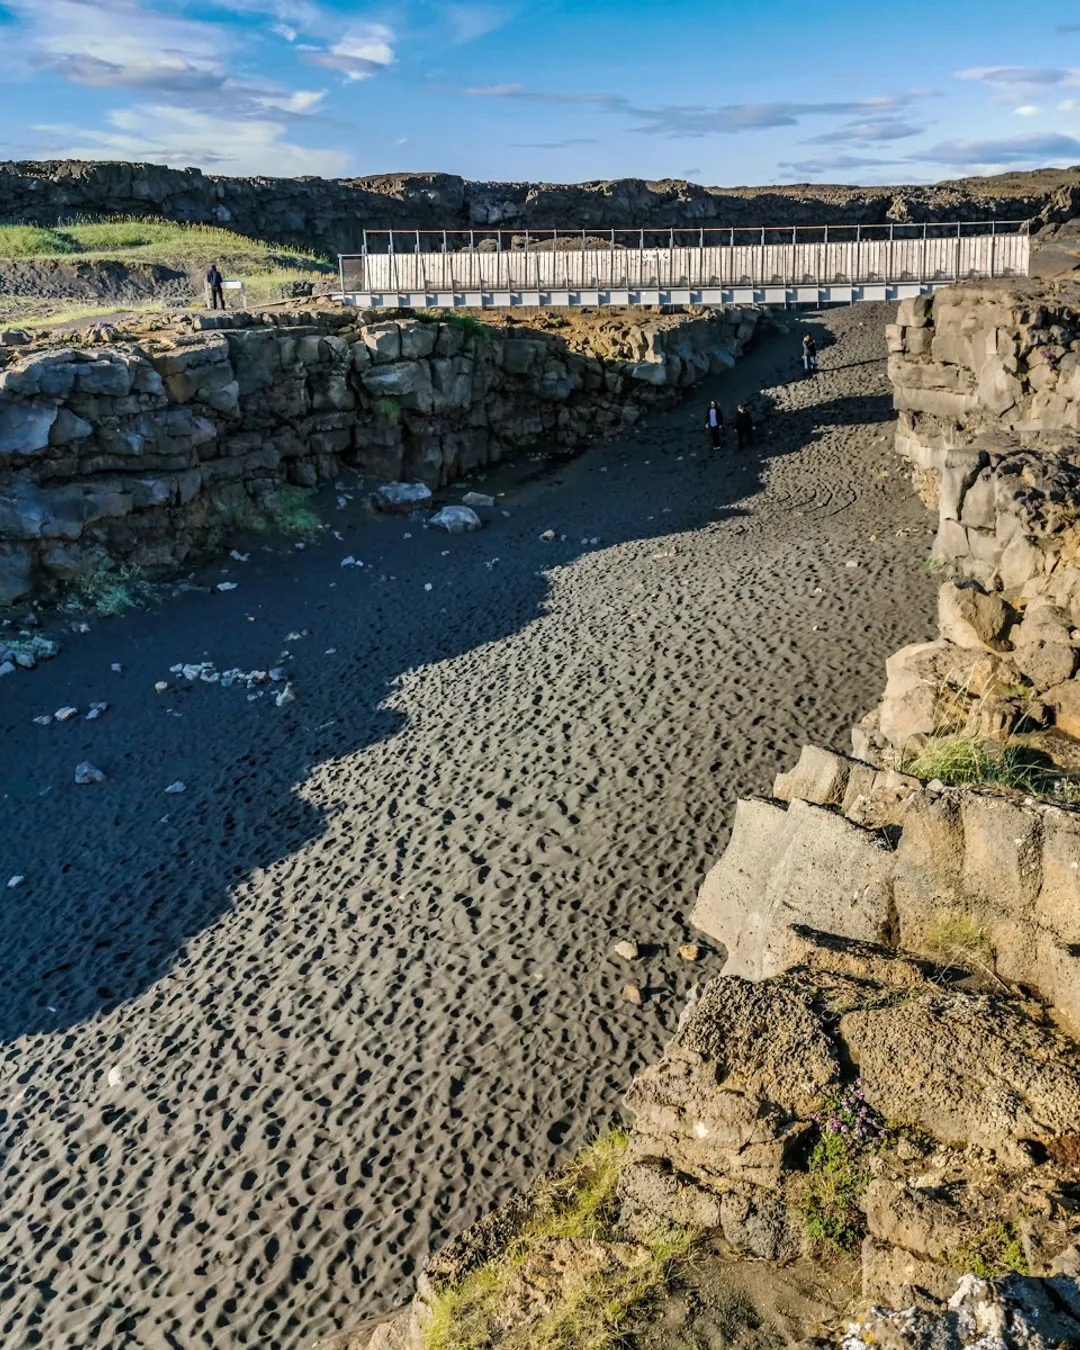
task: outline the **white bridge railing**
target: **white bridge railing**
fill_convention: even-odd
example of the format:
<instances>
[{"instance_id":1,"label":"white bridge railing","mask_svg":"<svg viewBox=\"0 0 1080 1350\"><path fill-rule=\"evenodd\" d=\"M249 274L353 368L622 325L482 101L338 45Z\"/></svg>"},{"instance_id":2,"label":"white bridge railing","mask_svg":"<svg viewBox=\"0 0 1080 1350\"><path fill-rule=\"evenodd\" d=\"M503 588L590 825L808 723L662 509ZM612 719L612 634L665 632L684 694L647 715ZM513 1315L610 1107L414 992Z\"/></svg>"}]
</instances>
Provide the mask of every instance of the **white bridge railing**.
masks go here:
<instances>
[{"instance_id":1,"label":"white bridge railing","mask_svg":"<svg viewBox=\"0 0 1080 1350\"><path fill-rule=\"evenodd\" d=\"M363 253L339 257L343 301L367 308L425 308L724 303L815 304L904 298L964 279L1027 276L1030 241L1026 221L913 225L666 231L662 240L656 231L564 232L367 232Z\"/></svg>"}]
</instances>

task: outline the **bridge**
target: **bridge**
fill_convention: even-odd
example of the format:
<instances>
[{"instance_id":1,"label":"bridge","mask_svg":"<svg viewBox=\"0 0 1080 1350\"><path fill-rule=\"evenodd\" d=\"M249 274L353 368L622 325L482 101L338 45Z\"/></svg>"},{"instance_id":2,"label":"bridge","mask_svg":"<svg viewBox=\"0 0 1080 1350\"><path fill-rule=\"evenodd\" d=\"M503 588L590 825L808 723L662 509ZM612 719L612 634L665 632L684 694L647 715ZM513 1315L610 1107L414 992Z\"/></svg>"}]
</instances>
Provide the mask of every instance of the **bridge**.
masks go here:
<instances>
[{"instance_id":1,"label":"bridge","mask_svg":"<svg viewBox=\"0 0 1080 1350\"><path fill-rule=\"evenodd\" d=\"M1026 220L855 226L706 229L695 230L365 231L363 252L339 257L342 302L369 309L421 308L425 309L595 306L759 304L773 306L810 306L908 298L961 280L1028 276L1030 237Z\"/></svg>"}]
</instances>

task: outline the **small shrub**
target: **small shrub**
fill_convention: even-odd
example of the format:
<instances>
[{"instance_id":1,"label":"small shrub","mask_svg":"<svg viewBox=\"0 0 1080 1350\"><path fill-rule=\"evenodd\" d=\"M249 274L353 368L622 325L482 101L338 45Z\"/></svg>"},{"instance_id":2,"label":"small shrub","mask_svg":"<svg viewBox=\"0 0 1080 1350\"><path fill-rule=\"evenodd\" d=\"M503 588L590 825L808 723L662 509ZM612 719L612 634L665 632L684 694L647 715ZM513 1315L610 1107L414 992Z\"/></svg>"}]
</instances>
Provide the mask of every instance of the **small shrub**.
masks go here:
<instances>
[{"instance_id":1,"label":"small shrub","mask_svg":"<svg viewBox=\"0 0 1080 1350\"><path fill-rule=\"evenodd\" d=\"M938 575L944 571L945 564L939 559L931 555L925 558L922 565L924 572L932 576Z\"/></svg>"},{"instance_id":2,"label":"small shrub","mask_svg":"<svg viewBox=\"0 0 1080 1350\"><path fill-rule=\"evenodd\" d=\"M399 400L392 396L384 396L375 400L374 409L376 414L392 424L397 425L402 420L402 408Z\"/></svg>"},{"instance_id":3,"label":"small shrub","mask_svg":"<svg viewBox=\"0 0 1080 1350\"><path fill-rule=\"evenodd\" d=\"M1010 1274L1029 1275L1029 1266L1018 1229L1011 1221L995 1220L948 1256L948 1265L983 1279L996 1279Z\"/></svg>"},{"instance_id":4,"label":"small shrub","mask_svg":"<svg viewBox=\"0 0 1080 1350\"><path fill-rule=\"evenodd\" d=\"M85 573L74 582L66 600L61 607L70 612L92 611L101 617L113 617L145 603L153 595L153 586L146 578L141 568L135 565L124 565L114 569L107 567Z\"/></svg>"},{"instance_id":5,"label":"small shrub","mask_svg":"<svg viewBox=\"0 0 1080 1350\"><path fill-rule=\"evenodd\" d=\"M885 1142L887 1132L879 1117L865 1102L861 1080L857 1080L826 1101L824 1109L812 1117L820 1133L809 1158L807 1183L802 1202L802 1216L807 1233L812 1239L843 1252L850 1252L865 1233L865 1218L859 1202L870 1180L868 1156Z\"/></svg>"},{"instance_id":6,"label":"small shrub","mask_svg":"<svg viewBox=\"0 0 1080 1350\"><path fill-rule=\"evenodd\" d=\"M322 520L310 504L311 490L294 487L285 487L276 493L268 504L274 525L283 533L309 539L318 535L323 528Z\"/></svg>"}]
</instances>

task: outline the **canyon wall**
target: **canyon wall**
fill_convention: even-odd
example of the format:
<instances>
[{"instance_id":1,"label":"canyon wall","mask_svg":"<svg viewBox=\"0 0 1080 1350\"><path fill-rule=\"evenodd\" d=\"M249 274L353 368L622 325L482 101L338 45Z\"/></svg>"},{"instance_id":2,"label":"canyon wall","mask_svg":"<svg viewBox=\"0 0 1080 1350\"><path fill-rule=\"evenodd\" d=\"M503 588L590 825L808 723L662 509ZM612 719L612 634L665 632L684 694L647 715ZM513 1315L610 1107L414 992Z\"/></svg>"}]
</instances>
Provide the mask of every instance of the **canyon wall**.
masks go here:
<instances>
[{"instance_id":1,"label":"canyon wall","mask_svg":"<svg viewBox=\"0 0 1080 1350\"><path fill-rule=\"evenodd\" d=\"M743 309L633 322L595 315L595 344L579 324L570 340L543 329L488 325L472 320L366 322L353 312L326 309L293 316L199 315L182 327L158 329L132 341L0 348L0 604L120 562L157 570L177 567L252 504L266 504L288 483L308 488L337 477L343 464L381 480L405 478L437 485L519 451L541 447L568 450L635 421L643 408L673 398L706 374L729 368L753 334L761 312Z\"/></svg>"},{"instance_id":2,"label":"canyon wall","mask_svg":"<svg viewBox=\"0 0 1080 1350\"><path fill-rule=\"evenodd\" d=\"M889 658L884 702L856 730L856 754L896 764L918 753L936 738L960 732L1006 741L1019 732L1065 770L1080 767L1080 403L1080 292L1066 284L1043 287L971 284L900 304L897 324L887 331L897 412L896 448L912 465L915 486L939 518L930 564L946 575L939 596L940 639L906 648Z\"/></svg>"},{"instance_id":3,"label":"canyon wall","mask_svg":"<svg viewBox=\"0 0 1080 1350\"><path fill-rule=\"evenodd\" d=\"M1038 218L1049 223L1068 220L1080 210L1080 173L1064 171L1015 176L1007 185L994 179L887 188L808 186L720 189L674 180L650 181L627 179L576 184L474 182L440 173L384 175L346 180L239 178L208 175L199 170L116 162L45 161L0 163L0 221L56 224L79 217L148 216L177 221L216 224L262 239L333 253L358 251L366 229L465 229L497 226L510 229L639 228L882 224L904 222Z\"/></svg>"}]
</instances>

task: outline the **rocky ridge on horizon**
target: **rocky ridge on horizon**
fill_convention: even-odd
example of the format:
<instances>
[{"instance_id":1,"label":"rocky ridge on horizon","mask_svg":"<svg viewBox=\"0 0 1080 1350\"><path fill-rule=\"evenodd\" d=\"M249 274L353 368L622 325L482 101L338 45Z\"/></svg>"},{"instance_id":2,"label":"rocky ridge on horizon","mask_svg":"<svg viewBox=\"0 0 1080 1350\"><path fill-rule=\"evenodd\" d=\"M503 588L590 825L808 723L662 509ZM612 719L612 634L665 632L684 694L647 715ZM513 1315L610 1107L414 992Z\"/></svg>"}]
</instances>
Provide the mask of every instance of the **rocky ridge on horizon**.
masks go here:
<instances>
[{"instance_id":1,"label":"rocky ridge on horizon","mask_svg":"<svg viewBox=\"0 0 1080 1350\"><path fill-rule=\"evenodd\" d=\"M781 227L1032 218L1040 225L1058 225L1080 214L1080 168L892 187L806 185L720 188L677 180L620 179L574 184L472 181L444 173L383 174L349 179L234 177L209 175L196 168L174 169L152 164L70 161L0 162L0 222L54 225L75 217L152 216L175 221L223 225L249 236L336 253L359 250L365 229L513 229Z\"/></svg>"}]
</instances>

